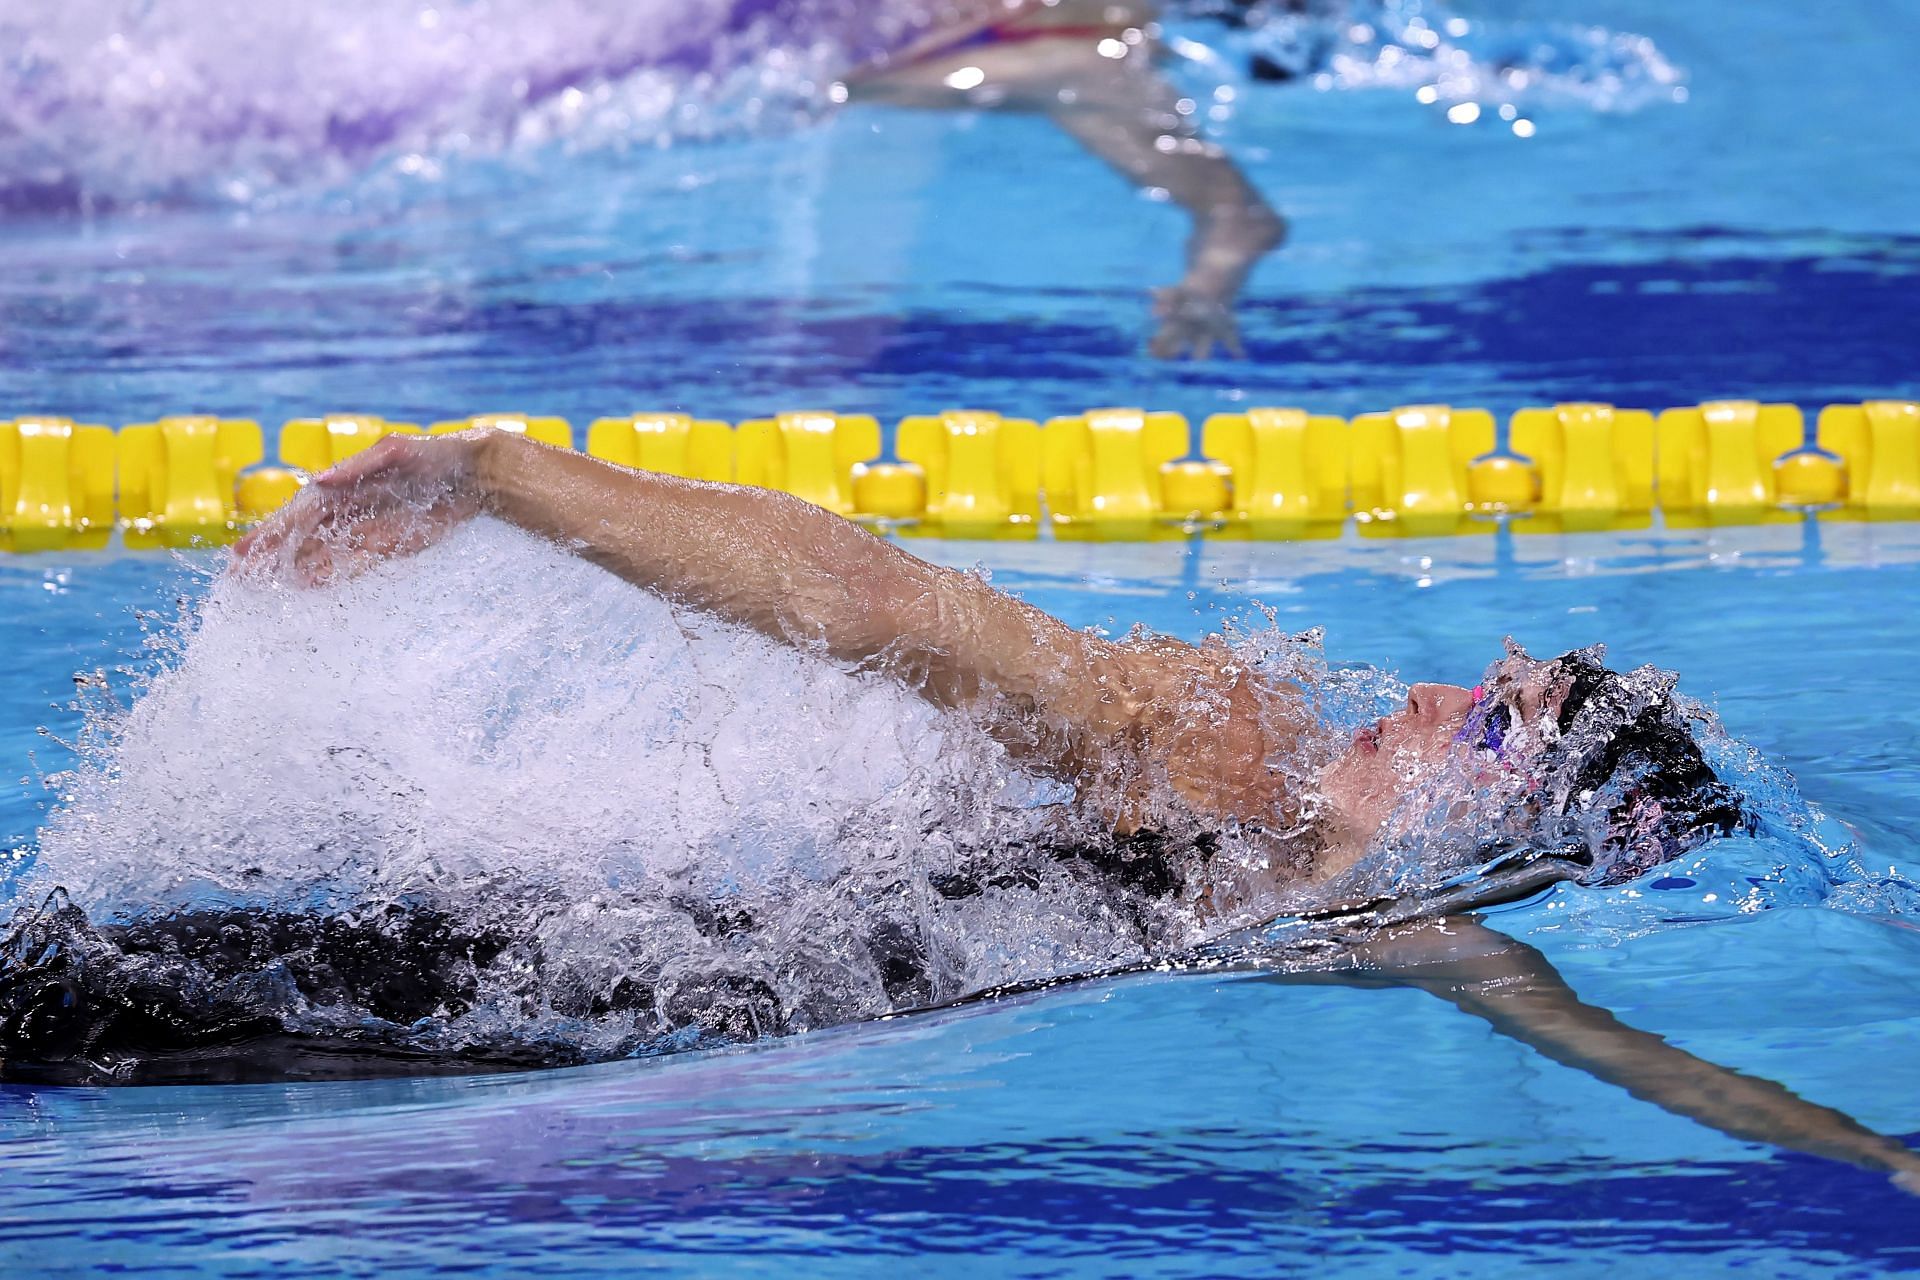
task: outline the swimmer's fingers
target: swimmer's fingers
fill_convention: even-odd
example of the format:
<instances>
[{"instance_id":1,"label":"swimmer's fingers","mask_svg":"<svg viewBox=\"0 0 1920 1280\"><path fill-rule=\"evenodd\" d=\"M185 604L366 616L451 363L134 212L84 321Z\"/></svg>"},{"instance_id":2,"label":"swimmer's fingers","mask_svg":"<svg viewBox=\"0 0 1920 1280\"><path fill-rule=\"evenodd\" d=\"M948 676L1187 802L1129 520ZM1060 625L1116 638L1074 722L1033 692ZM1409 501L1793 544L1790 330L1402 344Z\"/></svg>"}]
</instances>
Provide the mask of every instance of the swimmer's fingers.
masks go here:
<instances>
[{"instance_id":1,"label":"swimmer's fingers","mask_svg":"<svg viewBox=\"0 0 1920 1280\"><path fill-rule=\"evenodd\" d=\"M269 571L285 557L290 544L296 544L311 536L317 517L315 498L309 485L295 496L289 503L255 526L234 545L234 558L231 568L236 573L261 574Z\"/></svg>"},{"instance_id":2,"label":"swimmer's fingers","mask_svg":"<svg viewBox=\"0 0 1920 1280\"><path fill-rule=\"evenodd\" d=\"M1148 342L1148 350L1151 355L1159 359L1175 359L1181 352L1181 337L1171 326L1163 325Z\"/></svg>"},{"instance_id":3,"label":"swimmer's fingers","mask_svg":"<svg viewBox=\"0 0 1920 1280\"><path fill-rule=\"evenodd\" d=\"M264 580L278 580L304 584L311 578L310 567L318 553L325 550L332 539L328 531L331 521L329 507L311 485L278 512L245 535L235 544L231 573Z\"/></svg>"},{"instance_id":4,"label":"swimmer's fingers","mask_svg":"<svg viewBox=\"0 0 1920 1280\"><path fill-rule=\"evenodd\" d=\"M471 471L475 439L464 434L444 437L389 436L322 473L284 508L237 543L235 569L304 586L318 586L358 574L384 560L415 553L442 539L451 528L478 513L480 506Z\"/></svg>"},{"instance_id":5,"label":"swimmer's fingers","mask_svg":"<svg viewBox=\"0 0 1920 1280\"><path fill-rule=\"evenodd\" d=\"M322 586L361 573L384 560L414 553L439 540L463 516L444 500L409 501L395 485L363 484L353 488L328 490L311 484L288 505L235 544L234 572L304 587Z\"/></svg>"},{"instance_id":6,"label":"swimmer's fingers","mask_svg":"<svg viewBox=\"0 0 1920 1280\"><path fill-rule=\"evenodd\" d=\"M1198 361L1210 358L1216 345L1234 358L1244 358L1244 350L1230 308L1219 299L1193 292L1178 285L1153 291L1154 311L1162 323L1148 345L1150 354L1166 360L1188 354Z\"/></svg>"},{"instance_id":7,"label":"swimmer's fingers","mask_svg":"<svg viewBox=\"0 0 1920 1280\"><path fill-rule=\"evenodd\" d=\"M1169 321L1162 324L1149 343L1149 352L1159 359L1174 359L1187 355L1196 360L1212 359L1216 345L1224 355L1244 359L1244 348L1233 325L1198 325L1186 322Z\"/></svg>"},{"instance_id":8,"label":"swimmer's fingers","mask_svg":"<svg viewBox=\"0 0 1920 1280\"><path fill-rule=\"evenodd\" d=\"M1182 315L1181 292L1176 286L1152 290L1153 312L1161 322L1148 343L1149 353L1159 359L1177 358L1185 349L1185 327Z\"/></svg>"},{"instance_id":9,"label":"swimmer's fingers","mask_svg":"<svg viewBox=\"0 0 1920 1280\"><path fill-rule=\"evenodd\" d=\"M315 485L332 491L351 490L370 483L457 488L470 477L473 452L486 433L478 430L446 435L390 434L339 462L315 478Z\"/></svg>"},{"instance_id":10,"label":"swimmer's fingers","mask_svg":"<svg viewBox=\"0 0 1920 1280\"><path fill-rule=\"evenodd\" d=\"M253 557L264 553L265 549L274 543L278 536L270 519L256 525L234 543L233 550L235 567L246 564Z\"/></svg>"},{"instance_id":11,"label":"swimmer's fingers","mask_svg":"<svg viewBox=\"0 0 1920 1280\"><path fill-rule=\"evenodd\" d=\"M287 504L235 543L236 567L260 567L282 556L289 544L302 542L317 536L322 527L336 521L341 497L358 489L365 480L394 467L393 451L382 440L320 473Z\"/></svg>"},{"instance_id":12,"label":"swimmer's fingers","mask_svg":"<svg viewBox=\"0 0 1920 1280\"><path fill-rule=\"evenodd\" d=\"M1920 1167L1916 1167L1902 1170L1893 1174L1892 1179L1895 1186L1908 1193L1920 1197Z\"/></svg>"},{"instance_id":13,"label":"swimmer's fingers","mask_svg":"<svg viewBox=\"0 0 1920 1280\"><path fill-rule=\"evenodd\" d=\"M336 523L313 529L265 530L250 544L237 549L234 573L303 588L318 588L356 577L383 562L417 552L439 538L419 520L363 519L348 523Z\"/></svg>"},{"instance_id":14,"label":"swimmer's fingers","mask_svg":"<svg viewBox=\"0 0 1920 1280\"><path fill-rule=\"evenodd\" d=\"M1246 359L1246 352L1238 330L1237 324L1230 312L1225 315L1223 329L1219 336L1226 353L1235 359Z\"/></svg>"}]
</instances>

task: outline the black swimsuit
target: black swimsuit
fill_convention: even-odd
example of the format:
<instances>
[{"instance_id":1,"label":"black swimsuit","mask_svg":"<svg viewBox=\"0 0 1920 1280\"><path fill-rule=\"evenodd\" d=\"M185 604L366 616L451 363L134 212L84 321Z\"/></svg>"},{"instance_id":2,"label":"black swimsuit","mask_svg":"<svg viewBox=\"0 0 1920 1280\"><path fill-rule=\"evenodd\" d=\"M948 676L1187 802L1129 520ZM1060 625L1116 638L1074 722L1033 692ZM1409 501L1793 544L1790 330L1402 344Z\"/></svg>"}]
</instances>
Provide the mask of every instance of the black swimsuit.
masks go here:
<instances>
[{"instance_id":1,"label":"black swimsuit","mask_svg":"<svg viewBox=\"0 0 1920 1280\"><path fill-rule=\"evenodd\" d=\"M457 1018L478 1000L483 975L502 960L524 961L538 983L538 945L505 926L480 924L434 905L397 903L328 915L256 907L181 912L125 925L97 925L59 894L41 911L21 913L0 943L0 1079L70 1083L315 1078L569 1065L585 1054L562 1043L476 1042L449 1054L429 1054L411 1045L404 1033L423 1018ZM589 1019L636 1012L646 1024L691 1032L700 1041L746 1041L788 1030L779 994L751 973L716 971L660 987L650 972L636 972L582 997L540 987L540 998L562 1016ZM1143 831L1105 844L1035 844L1025 852L1080 871L1109 890L1113 904L1148 944L1151 903L1182 896L1192 872L1215 852L1212 836L1184 842ZM891 1006L899 1011L934 1003L932 968L917 919L876 910L864 939ZM942 900L959 901L996 889L1040 887L1042 863L1004 848L987 864L931 875L928 884ZM290 1032L277 1008L297 999L309 1005L365 1011L366 1023L336 1037ZM745 909L683 896L669 900L701 935L718 941L756 925Z\"/></svg>"}]
</instances>

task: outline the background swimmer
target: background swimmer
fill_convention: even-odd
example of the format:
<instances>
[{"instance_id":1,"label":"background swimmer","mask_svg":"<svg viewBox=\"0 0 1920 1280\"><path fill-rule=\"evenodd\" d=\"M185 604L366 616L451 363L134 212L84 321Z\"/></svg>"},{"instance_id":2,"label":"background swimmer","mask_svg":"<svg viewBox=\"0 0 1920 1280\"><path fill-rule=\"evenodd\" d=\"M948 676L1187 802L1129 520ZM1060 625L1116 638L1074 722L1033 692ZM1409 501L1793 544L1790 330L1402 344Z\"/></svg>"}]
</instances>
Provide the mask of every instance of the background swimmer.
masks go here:
<instances>
[{"instance_id":1,"label":"background swimmer","mask_svg":"<svg viewBox=\"0 0 1920 1280\"><path fill-rule=\"evenodd\" d=\"M1194 103L1161 75L1156 5L1147 0L786 0L715 0L695 5L568 14L546 30L485 7L449 6L424 26L405 7L364 15L365 30L344 29L337 14L253 13L206 21L170 8L92 0L98 9L71 16L75 31L100 30L103 47L80 46L69 63L45 53L46 33L0 32L30 50L15 68L0 66L0 208L107 209L122 201L115 186L156 165L158 190L134 190L134 204L193 187L199 176L174 171L146 142L158 119L175 132L176 163L203 170L218 198L246 202L278 172L286 183L346 182L391 161L404 174L441 171L445 153L565 127L601 89L656 76L670 99L696 109L734 78L762 78L737 91L754 102L788 93L795 125L851 100L901 107L1038 114L1050 119L1139 188L1163 193L1193 219L1184 273L1156 296L1152 352L1164 356L1240 349L1231 306L1257 263L1283 240L1285 224L1219 146L1203 137ZM75 153L100 151L99 172L75 171ZM1051 217L1047 191L1035 190L1032 216ZM352 67L348 85L336 71L301 80L322 65ZM619 145L646 141L630 122ZM123 138L139 134L138 155L121 151Z\"/></svg>"}]
</instances>

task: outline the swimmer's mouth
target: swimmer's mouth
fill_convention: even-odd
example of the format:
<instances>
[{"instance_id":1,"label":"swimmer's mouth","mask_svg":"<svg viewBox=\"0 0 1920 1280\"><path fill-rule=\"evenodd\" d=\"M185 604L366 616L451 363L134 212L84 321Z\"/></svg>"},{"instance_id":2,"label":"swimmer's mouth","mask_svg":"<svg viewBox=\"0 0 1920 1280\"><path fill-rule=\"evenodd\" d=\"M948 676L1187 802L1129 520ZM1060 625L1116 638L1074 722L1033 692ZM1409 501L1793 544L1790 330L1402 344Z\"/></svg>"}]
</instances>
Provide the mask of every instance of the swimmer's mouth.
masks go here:
<instances>
[{"instance_id":1,"label":"swimmer's mouth","mask_svg":"<svg viewBox=\"0 0 1920 1280\"><path fill-rule=\"evenodd\" d=\"M1372 724L1356 730L1352 740L1354 748L1368 755L1378 754L1380 745L1381 723L1377 721Z\"/></svg>"}]
</instances>

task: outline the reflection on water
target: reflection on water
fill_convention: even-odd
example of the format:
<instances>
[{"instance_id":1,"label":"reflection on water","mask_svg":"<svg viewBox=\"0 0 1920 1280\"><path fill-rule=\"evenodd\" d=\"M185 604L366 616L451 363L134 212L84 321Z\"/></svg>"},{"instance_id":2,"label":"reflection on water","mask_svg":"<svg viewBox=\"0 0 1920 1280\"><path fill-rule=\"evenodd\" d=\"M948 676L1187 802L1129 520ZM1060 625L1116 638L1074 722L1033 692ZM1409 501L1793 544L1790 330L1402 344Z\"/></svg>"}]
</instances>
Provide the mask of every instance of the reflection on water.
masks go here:
<instances>
[{"instance_id":1,"label":"reflection on water","mask_svg":"<svg viewBox=\"0 0 1920 1280\"><path fill-rule=\"evenodd\" d=\"M1287 222L1217 134L1253 78L1280 79L1281 61L1320 89L1417 85L1421 103L1447 102L1448 120L1466 124L1496 110L1520 138L1534 133L1515 96L1596 112L1637 104L1680 78L1647 39L1598 31L1515 30L1483 52L1463 40L1477 26L1422 1L1214 7L1195 28L1218 40L1244 28L1257 45L1230 72L1198 42L1168 35L1153 0L1065 0L1008 9L982 3L848 5L844 0L624 6L618 14L488 4L436 9L369 0L315 14L237 15L225 0L177 0L159 5L89 0L57 21L21 26L25 54L0 76L0 172L0 209L52 211L215 205L267 214L316 200L407 204L500 183L524 187L519 168L571 169L582 152L619 162L636 145L664 147L718 137L778 137L839 104L1026 116L1058 130L1145 197L1181 209L1189 225L1165 247L1185 243L1177 275L1142 258L1130 273L1153 289L1148 350L1161 357L1244 352L1235 307L1253 271L1286 240ZM987 171L996 190L1033 189L1015 158L999 155ZM1282 144L1292 130L1263 129L1260 143Z\"/></svg>"},{"instance_id":2,"label":"reflection on water","mask_svg":"<svg viewBox=\"0 0 1920 1280\"><path fill-rule=\"evenodd\" d=\"M441 178L328 178L282 202L0 225L0 322L7 332L0 398L21 409L129 422L168 408L283 418L356 408L422 421L499 408L589 419L642 406L734 418L810 403L886 417L965 403L1042 416L1124 398L1199 416L1259 399L1348 413L1426 399L1510 408L1562 397L1658 406L1732 392L1804 402L1901 393L1911 375L1899 340L1917 258L1907 219L1916 179L1886 151L1909 110L1872 13L1845 9L1755 44L1709 15L1664 18L1658 41L1684 62L1710 46L1713 71L1686 105L1602 117L1558 107L1529 142L1498 128L1451 125L1405 93L1321 93L1306 85L1246 86L1214 129L1250 182L1293 222L1291 245L1259 268L1237 310L1248 362L1160 365L1141 360L1145 285L1178 278L1183 215L1130 195L1044 120L854 107L799 132L644 150L543 150L503 157L444 155ZM1758 140L1750 150L1724 146L1729 129ZM1201 102L1213 89L1168 71ZM1862 98L1850 84L1896 86Z\"/></svg>"}]
</instances>

